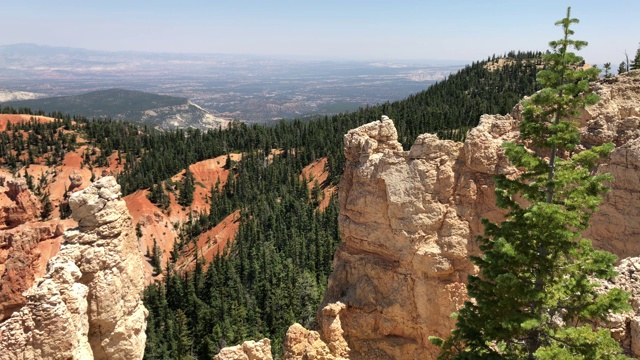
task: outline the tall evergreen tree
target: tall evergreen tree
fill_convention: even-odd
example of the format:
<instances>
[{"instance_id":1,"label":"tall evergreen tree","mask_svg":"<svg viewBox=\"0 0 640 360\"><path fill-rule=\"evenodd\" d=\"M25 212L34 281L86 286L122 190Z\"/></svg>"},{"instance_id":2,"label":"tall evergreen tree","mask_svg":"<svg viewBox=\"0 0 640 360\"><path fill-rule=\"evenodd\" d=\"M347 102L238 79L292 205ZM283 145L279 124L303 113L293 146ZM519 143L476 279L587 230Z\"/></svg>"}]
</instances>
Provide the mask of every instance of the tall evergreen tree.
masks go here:
<instances>
[{"instance_id":1,"label":"tall evergreen tree","mask_svg":"<svg viewBox=\"0 0 640 360\"><path fill-rule=\"evenodd\" d=\"M174 350L174 359L187 360L192 359L191 354L193 352L191 347L193 342L191 338L190 333L188 326L188 319L184 312L180 309L177 309L175 316L175 331L173 335L175 342L176 346Z\"/></svg>"},{"instance_id":2,"label":"tall evergreen tree","mask_svg":"<svg viewBox=\"0 0 640 360\"><path fill-rule=\"evenodd\" d=\"M624 61L619 64L618 73L619 74L625 73L627 71L625 62Z\"/></svg>"},{"instance_id":3,"label":"tall evergreen tree","mask_svg":"<svg viewBox=\"0 0 640 360\"><path fill-rule=\"evenodd\" d=\"M193 201L195 189L195 179L193 174L190 170L188 166L185 169L185 174L182 183L180 187L179 196L177 202L184 207L190 206Z\"/></svg>"},{"instance_id":4,"label":"tall evergreen tree","mask_svg":"<svg viewBox=\"0 0 640 360\"><path fill-rule=\"evenodd\" d=\"M634 70L640 69L640 46L637 50L633 60L631 61L630 66L631 69Z\"/></svg>"},{"instance_id":5,"label":"tall evergreen tree","mask_svg":"<svg viewBox=\"0 0 640 360\"><path fill-rule=\"evenodd\" d=\"M606 78L610 78L612 77L611 70L611 64L612 63L608 62L603 65L603 68L605 72L604 77Z\"/></svg>"},{"instance_id":6,"label":"tall evergreen tree","mask_svg":"<svg viewBox=\"0 0 640 360\"><path fill-rule=\"evenodd\" d=\"M48 192L43 195L41 202L42 204L42 210L40 215L41 215L42 220L47 220L48 218L51 214L53 210L53 207L50 198L49 194Z\"/></svg>"},{"instance_id":7,"label":"tall evergreen tree","mask_svg":"<svg viewBox=\"0 0 640 360\"><path fill-rule=\"evenodd\" d=\"M480 276L470 276L467 291L474 301L467 301L457 316L457 325L449 339L431 338L432 342L443 347L440 359L625 359L618 344L612 339L608 331L594 326L595 321L604 319L609 312L618 312L628 308L628 294L618 289L600 295L592 278L608 279L615 275L613 264L615 256L607 252L594 250L590 241L580 237L606 188L602 182L612 180L610 175L591 173L597 162L611 151L613 144L607 144L577 153L573 153L579 140L577 125L573 120L581 109L598 101L597 96L588 92L588 81L597 78L598 69L581 69L582 58L567 50L572 47L579 51L587 42L569 39L573 32L569 26L579 20L570 18L570 7L566 17L555 23L563 28L563 38L549 43L552 49L544 58L546 68L538 73L538 80L544 88L524 103L523 120L520 125L521 142L505 144L505 152L511 162L521 170L516 180L502 175L496 178L497 204L508 210L505 221L499 225L485 220L485 236L478 239L484 256L471 258L480 270ZM539 154L528 152L524 143L538 150ZM548 154L548 160L540 154Z\"/></svg>"}]
</instances>

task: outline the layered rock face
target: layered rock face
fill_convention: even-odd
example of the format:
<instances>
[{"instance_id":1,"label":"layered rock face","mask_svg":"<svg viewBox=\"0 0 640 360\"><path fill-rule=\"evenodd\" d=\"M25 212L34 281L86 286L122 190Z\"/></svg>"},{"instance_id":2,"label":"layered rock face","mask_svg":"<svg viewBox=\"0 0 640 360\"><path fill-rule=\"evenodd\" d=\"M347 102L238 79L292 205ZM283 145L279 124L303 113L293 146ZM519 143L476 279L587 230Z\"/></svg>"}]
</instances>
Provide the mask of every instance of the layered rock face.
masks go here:
<instances>
[{"instance_id":1,"label":"layered rock face","mask_svg":"<svg viewBox=\"0 0 640 360\"><path fill-rule=\"evenodd\" d=\"M482 116L479 126L472 130L464 143L440 140L435 135L425 134L418 137L409 151L402 151L393 122L387 118L351 130L345 137L346 168L339 187L341 244L335 255L334 266L324 304L340 302L347 306L340 312L341 325L353 359L435 359L439 350L428 343L428 335L446 337L455 322L449 317L466 299L465 283L467 275L475 271L467 256L478 253L476 237L482 233L481 219L500 220L503 213L495 205L493 175L515 172L503 154L501 144L517 138L520 110L517 106L511 116ZM640 72L631 73L599 82L592 89L602 97L598 104L584 111L580 119L582 140L585 147L611 141L617 145L608 162L597 170L612 173L616 180L585 236L592 238L596 247L608 250L623 258L640 255L640 137ZM640 350L640 341L631 331L625 348ZM325 316L321 310L318 315L321 324Z\"/></svg>"},{"instance_id":2,"label":"layered rock face","mask_svg":"<svg viewBox=\"0 0 640 360\"><path fill-rule=\"evenodd\" d=\"M59 253L48 262L46 274L24 293L28 302L0 325L0 359L142 359L145 343L146 311L140 299L144 284L142 257L138 249L132 222L120 193L120 188L113 177L104 177L86 189L72 195L69 202L72 210L72 216L79 226L66 232Z\"/></svg>"},{"instance_id":3,"label":"layered rock face","mask_svg":"<svg viewBox=\"0 0 640 360\"><path fill-rule=\"evenodd\" d=\"M402 151L393 122L384 116L381 121L368 124L349 132L345 137L346 167L339 186L339 196L341 211L339 219L343 241L336 253L325 302L340 301L348 306L341 314L344 333L351 349L351 358L434 358L438 350L428 345L428 335L444 336L454 323L448 317L465 299L464 277L474 269L466 256L477 251L471 240L473 216L479 204L487 214L494 210L491 202L490 175L477 175L470 171L461 177L458 173L465 167L464 144L438 140L435 135L421 134L409 152ZM467 186L459 186L461 181L467 182Z\"/></svg>"}]
</instances>

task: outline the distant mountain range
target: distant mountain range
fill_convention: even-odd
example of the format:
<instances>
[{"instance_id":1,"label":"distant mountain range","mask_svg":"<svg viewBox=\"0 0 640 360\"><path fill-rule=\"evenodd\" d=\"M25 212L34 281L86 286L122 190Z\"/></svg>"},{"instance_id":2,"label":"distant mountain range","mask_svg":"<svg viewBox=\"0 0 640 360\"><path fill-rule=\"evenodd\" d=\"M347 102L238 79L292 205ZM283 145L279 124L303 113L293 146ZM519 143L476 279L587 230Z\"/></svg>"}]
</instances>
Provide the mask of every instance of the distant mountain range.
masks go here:
<instances>
[{"instance_id":1,"label":"distant mountain range","mask_svg":"<svg viewBox=\"0 0 640 360\"><path fill-rule=\"evenodd\" d=\"M170 129L191 127L202 129L225 127L228 122L224 119L216 117L201 107L191 102L187 98L161 95L138 91L119 89L109 89L90 92L79 95L41 98L25 100L14 100L1 103L0 105L9 105L15 108L25 107L34 110L42 110L48 113L56 111L66 114L81 115L90 118L97 117L131 121L137 123L150 125L159 129Z\"/></svg>"}]
</instances>

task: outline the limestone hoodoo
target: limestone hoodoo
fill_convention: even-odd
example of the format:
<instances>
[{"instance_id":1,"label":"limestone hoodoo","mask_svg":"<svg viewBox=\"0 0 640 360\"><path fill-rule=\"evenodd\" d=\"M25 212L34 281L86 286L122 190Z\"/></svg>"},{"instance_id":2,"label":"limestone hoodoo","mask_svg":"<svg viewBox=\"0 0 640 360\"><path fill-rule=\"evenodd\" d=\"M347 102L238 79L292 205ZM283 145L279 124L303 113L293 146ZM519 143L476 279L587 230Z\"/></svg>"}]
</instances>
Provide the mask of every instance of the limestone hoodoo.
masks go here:
<instances>
[{"instance_id":1,"label":"limestone hoodoo","mask_svg":"<svg viewBox=\"0 0 640 360\"><path fill-rule=\"evenodd\" d=\"M142 303L141 295L144 286L143 259L138 249L131 218L122 199L119 186L113 177L103 177L89 187L72 195L69 201L73 217L78 223L79 227L66 231L60 252L49 261L46 274L24 293L27 300L25 305L0 324L0 359L141 359L145 348L146 310Z\"/></svg>"}]
</instances>

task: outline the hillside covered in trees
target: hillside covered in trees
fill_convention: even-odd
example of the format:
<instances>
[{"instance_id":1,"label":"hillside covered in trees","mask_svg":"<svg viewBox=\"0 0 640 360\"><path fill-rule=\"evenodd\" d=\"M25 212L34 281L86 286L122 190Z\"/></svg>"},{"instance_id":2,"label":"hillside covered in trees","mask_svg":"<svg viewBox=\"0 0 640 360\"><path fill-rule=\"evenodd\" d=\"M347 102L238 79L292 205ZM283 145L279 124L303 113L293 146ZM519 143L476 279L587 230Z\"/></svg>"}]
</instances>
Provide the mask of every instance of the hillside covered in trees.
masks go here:
<instances>
[{"instance_id":1,"label":"hillside covered in trees","mask_svg":"<svg viewBox=\"0 0 640 360\"><path fill-rule=\"evenodd\" d=\"M214 116L204 109L190 102L187 98L156 94L139 91L119 89L108 89L95 91L78 95L41 98L25 100L17 100L1 103L0 106L9 106L15 108L21 108L38 109L45 112L56 112L78 114L90 118L98 117L125 120L138 124L143 124L154 128L174 130L178 127L190 127L204 129L223 127L227 121Z\"/></svg>"},{"instance_id":2,"label":"hillside covered in trees","mask_svg":"<svg viewBox=\"0 0 640 360\"><path fill-rule=\"evenodd\" d=\"M276 354L280 349L286 328L294 322L311 325L325 289L339 235L337 224L338 205L334 198L323 211L317 208L322 192L310 189L301 175L303 167L320 158L327 158L328 179L317 187L338 183L344 163L342 138L348 130L387 115L395 121L401 143L407 149L419 133L436 133L442 138L463 140L467 130L476 125L481 115L486 113L505 114L524 96L536 92L535 77L539 63L539 53L510 53L502 66L492 67L495 57L472 64L427 89L404 100L360 109L355 112L306 120L281 121L271 126L232 123L228 129L204 131L193 129L157 132L128 123L104 119L90 119L58 113L49 114L58 120L47 123L33 121L8 127L0 136L0 164L14 171L38 162L60 164L65 153L74 149L79 136L90 144L84 160L85 166L96 167L108 164L110 155L116 153L123 167L116 177L125 195L141 189L150 189L150 200L161 205L172 192L187 209L193 200L193 188L198 185L187 174L179 185L168 180L198 161L234 153L243 153L242 161L234 162L229 158L226 165L231 174L227 183L210 189L209 210L192 216L180 226L180 238L165 268L151 257L163 279L145 289L145 304L149 311L145 358L150 359L210 359L220 348L252 338L270 337ZM182 249L233 212L240 210L241 220L235 243L209 263L197 257L194 271L177 272L172 265L182 256ZM31 110L5 107L3 113L31 113ZM279 155L268 157L275 148Z\"/></svg>"}]
</instances>

